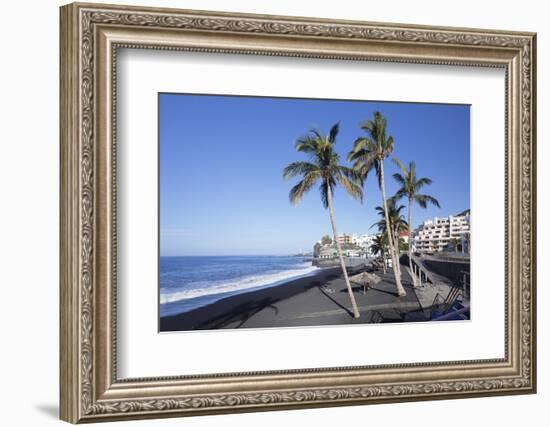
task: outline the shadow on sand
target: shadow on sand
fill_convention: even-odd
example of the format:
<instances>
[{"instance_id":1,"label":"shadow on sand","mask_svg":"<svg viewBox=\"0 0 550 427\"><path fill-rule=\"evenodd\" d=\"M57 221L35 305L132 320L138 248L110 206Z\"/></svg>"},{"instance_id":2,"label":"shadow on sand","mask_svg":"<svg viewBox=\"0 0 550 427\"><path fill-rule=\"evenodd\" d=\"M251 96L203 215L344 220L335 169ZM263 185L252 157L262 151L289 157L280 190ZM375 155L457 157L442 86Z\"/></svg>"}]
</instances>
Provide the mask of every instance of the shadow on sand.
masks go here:
<instances>
[{"instance_id":1,"label":"shadow on sand","mask_svg":"<svg viewBox=\"0 0 550 427\"><path fill-rule=\"evenodd\" d=\"M276 316L278 313L278 309L274 304L278 301L274 298L264 298L263 300L242 304L234 308L232 312L228 313L223 313L197 325L197 329L201 329L205 327L215 329L222 328L228 325L236 322L238 323L232 326L234 328L239 328L251 317L263 310L268 308L274 311Z\"/></svg>"},{"instance_id":2,"label":"shadow on sand","mask_svg":"<svg viewBox=\"0 0 550 427\"><path fill-rule=\"evenodd\" d=\"M317 277L309 277L298 279L283 285L228 297L207 306L190 311L171 316L160 318L160 332L217 329L228 327L233 328L240 328L253 316L266 309L275 311L275 316L278 312L276 304L281 301L300 293L308 291L312 288L319 287L329 280L341 276L337 271L324 271Z\"/></svg>"},{"instance_id":3,"label":"shadow on sand","mask_svg":"<svg viewBox=\"0 0 550 427\"><path fill-rule=\"evenodd\" d=\"M319 285L319 289L322 294L339 307L344 310L352 317L353 317L353 313L347 307L343 305L331 296L320 286ZM339 291L342 292L347 292L347 289L346 289Z\"/></svg>"}]
</instances>

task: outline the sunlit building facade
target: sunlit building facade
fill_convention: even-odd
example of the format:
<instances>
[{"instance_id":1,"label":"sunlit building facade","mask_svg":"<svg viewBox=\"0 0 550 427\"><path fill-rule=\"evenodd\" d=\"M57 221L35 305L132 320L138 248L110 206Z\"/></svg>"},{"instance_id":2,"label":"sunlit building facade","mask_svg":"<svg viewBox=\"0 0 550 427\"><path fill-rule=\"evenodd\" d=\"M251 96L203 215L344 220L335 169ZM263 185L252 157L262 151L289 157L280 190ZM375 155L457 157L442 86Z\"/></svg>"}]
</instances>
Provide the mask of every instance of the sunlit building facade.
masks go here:
<instances>
[{"instance_id":1,"label":"sunlit building facade","mask_svg":"<svg viewBox=\"0 0 550 427\"><path fill-rule=\"evenodd\" d=\"M415 230L413 240L413 251L423 253L427 253L440 252L449 248L453 248L459 244L462 252L467 251L470 229L470 211L468 210L458 215L441 218L436 218L425 221L422 225Z\"/></svg>"}]
</instances>

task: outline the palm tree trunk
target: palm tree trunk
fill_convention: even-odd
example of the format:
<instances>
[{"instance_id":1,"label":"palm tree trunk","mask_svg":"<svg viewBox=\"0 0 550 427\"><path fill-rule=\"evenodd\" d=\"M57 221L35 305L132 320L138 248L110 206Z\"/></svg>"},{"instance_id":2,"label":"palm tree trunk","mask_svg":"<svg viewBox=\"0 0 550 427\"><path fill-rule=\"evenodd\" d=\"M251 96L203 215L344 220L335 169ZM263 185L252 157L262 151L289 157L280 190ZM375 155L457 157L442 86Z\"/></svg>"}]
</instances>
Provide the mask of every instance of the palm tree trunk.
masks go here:
<instances>
[{"instance_id":1,"label":"palm tree trunk","mask_svg":"<svg viewBox=\"0 0 550 427\"><path fill-rule=\"evenodd\" d=\"M387 273L386 264L386 254L385 250L382 251L383 263L383 269L385 275Z\"/></svg>"},{"instance_id":2,"label":"palm tree trunk","mask_svg":"<svg viewBox=\"0 0 550 427\"><path fill-rule=\"evenodd\" d=\"M396 252L392 235L393 234L390 225L386 196L384 176L383 159L380 163L380 185L382 194L386 225L386 229L390 248L390 254L392 258L392 266L396 283L397 290L399 296L405 296L406 292L402 285L400 276L397 264L398 264L398 260L396 254Z\"/></svg>"},{"instance_id":3,"label":"palm tree trunk","mask_svg":"<svg viewBox=\"0 0 550 427\"><path fill-rule=\"evenodd\" d=\"M341 248L337 238L337 233L335 221L334 216L332 196L332 191L329 183L327 181L327 199L330 218L331 223L335 242L341 266L352 305L353 313L354 318L359 318L360 316L356 302L353 293L342 254Z\"/></svg>"},{"instance_id":4,"label":"palm tree trunk","mask_svg":"<svg viewBox=\"0 0 550 427\"><path fill-rule=\"evenodd\" d=\"M412 255L412 230L411 226L412 222L412 208L413 204L411 198L407 201L409 202L408 209L408 235L409 233L408 242L408 253L410 273L414 287L418 287L415 275L413 272Z\"/></svg>"},{"instance_id":5,"label":"palm tree trunk","mask_svg":"<svg viewBox=\"0 0 550 427\"><path fill-rule=\"evenodd\" d=\"M401 276L401 269L399 259L399 243L398 230L396 229L397 230L393 230L394 244L396 260L397 260L397 272L400 278Z\"/></svg>"}]
</instances>

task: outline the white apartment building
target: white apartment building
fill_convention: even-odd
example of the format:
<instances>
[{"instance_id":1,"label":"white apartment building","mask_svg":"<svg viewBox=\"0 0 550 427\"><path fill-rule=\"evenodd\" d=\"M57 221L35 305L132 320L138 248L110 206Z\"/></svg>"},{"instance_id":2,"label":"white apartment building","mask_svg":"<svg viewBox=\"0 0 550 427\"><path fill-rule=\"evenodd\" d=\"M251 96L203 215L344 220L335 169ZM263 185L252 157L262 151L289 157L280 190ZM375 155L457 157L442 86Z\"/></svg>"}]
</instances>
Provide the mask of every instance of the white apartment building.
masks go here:
<instances>
[{"instance_id":1,"label":"white apartment building","mask_svg":"<svg viewBox=\"0 0 550 427\"><path fill-rule=\"evenodd\" d=\"M374 256L370 248L376 235L372 234L352 234L342 233L337 236L337 239L340 245L345 248L345 256L352 257L356 257L368 255L369 256ZM335 249L333 245L329 245L321 247L320 254L320 258L329 258L336 255ZM348 247L352 245L356 245L356 250Z\"/></svg>"},{"instance_id":2,"label":"white apartment building","mask_svg":"<svg viewBox=\"0 0 550 427\"><path fill-rule=\"evenodd\" d=\"M362 249L370 256L374 256L373 251L372 253L371 247L373 244L376 237L376 235L374 234L366 234L358 235L354 234L352 237L352 243L356 245Z\"/></svg>"},{"instance_id":3,"label":"white apartment building","mask_svg":"<svg viewBox=\"0 0 550 427\"><path fill-rule=\"evenodd\" d=\"M438 252L443 250L448 246L452 239L459 239L464 247L466 239L464 236L470 232L470 211L468 210L456 216L451 216L444 218L436 218L425 221L420 227L415 230L412 249L416 252Z\"/></svg>"}]
</instances>

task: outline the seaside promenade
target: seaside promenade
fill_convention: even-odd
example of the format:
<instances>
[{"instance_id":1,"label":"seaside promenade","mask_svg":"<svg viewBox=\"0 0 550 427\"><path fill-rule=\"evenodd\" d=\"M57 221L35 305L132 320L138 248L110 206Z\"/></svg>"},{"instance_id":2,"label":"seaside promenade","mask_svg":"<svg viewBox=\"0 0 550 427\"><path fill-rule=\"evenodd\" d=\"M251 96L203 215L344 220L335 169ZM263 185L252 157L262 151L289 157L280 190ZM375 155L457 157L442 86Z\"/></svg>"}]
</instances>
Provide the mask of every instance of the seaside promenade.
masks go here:
<instances>
[{"instance_id":1,"label":"seaside promenade","mask_svg":"<svg viewBox=\"0 0 550 427\"><path fill-rule=\"evenodd\" d=\"M427 320L424 309L412 286L411 279L406 269L402 268L403 283L408 295L398 298L391 268L384 274L380 269L375 273L382 281L367 288L352 282L352 287L361 316L355 320L351 314L349 296L341 270L337 268L324 269L316 276L299 279L274 287L225 298L210 305L188 312L161 318L160 331L197 330L228 328L251 328L307 326L423 321ZM365 267L349 269L350 276L365 270Z\"/></svg>"},{"instance_id":2,"label":"seaside promenade","mask_svg":"<svg viewBox=\"0 0 550 427\"><path fill-rule=\"evenodd\" d=\"M342 277L336 278L319 287L312 288L305 292L276 304L273 309L260 311L245 322L241 327L262 327L262 325L271 324L275 327L292 326L303 326L399 322L404 321L406 316L408 321L419 320L425 320L421 304L410 284L410 277L403 271L404 285L408 295L402 297L398 297L393 279L393 273L390 268L387 273L379 272L375 273L382 279L379 283L366 288L352 281L352 287L361 317L354 319L350 309L350 301L345 281Z\"/></svg>"}]
</instances>

